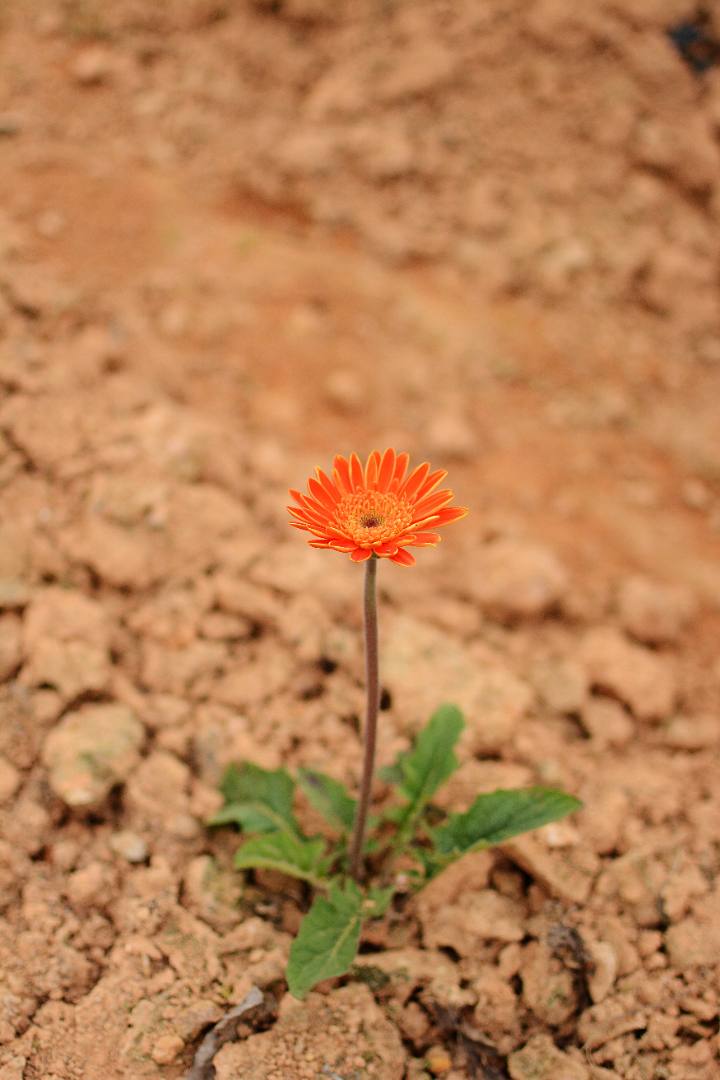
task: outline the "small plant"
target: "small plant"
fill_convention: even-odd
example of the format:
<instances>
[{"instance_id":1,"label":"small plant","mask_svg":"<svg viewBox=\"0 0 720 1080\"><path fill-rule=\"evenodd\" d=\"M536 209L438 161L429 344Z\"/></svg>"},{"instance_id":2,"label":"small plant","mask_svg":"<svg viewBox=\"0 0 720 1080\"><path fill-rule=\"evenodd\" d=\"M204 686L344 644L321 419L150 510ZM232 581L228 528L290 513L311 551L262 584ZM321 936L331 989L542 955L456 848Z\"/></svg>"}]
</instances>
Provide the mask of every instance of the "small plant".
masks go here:
<instances>
[{"instance_id":1,"label":"small plant","mask_svg":"<svg viewBox=\"0 0 720 1080\"><path fill-rule=\"evenodd\" d=\"M308 494L292 490L291 525L312 534L311 546L346 553L353 562L365 563L364 612L367 701L362 779L357 801L339 781L315 770L301 769L295 779L284 769L269 771L250 763L228 767L220 786L226 803L210 823L214 825L235 824L248 836L234 856L237 869L270 868L306 881L318 892L290 950L287 978L290 992L300 999L319 981L347 973L357 954L363 920L383 917L398 889L417 891L464 854L490 847L564 816L581 805L577 799L561 791L540 787L480 794L465 812L446 816L430 805L433 796L459 765L454 750L465 723L459 710L451 704L440 706L410 748L382 775L398 795L395 803L369 819L374 768L380 684L379 679L376 586L377 567L381 558L408 567L416 562L408 547L436 546L442 538L433 530L465 517L467 509L449 506L454 493L436 489L447 474L424 463L407 475L409 456L391 450L371 453L364 467L356 455L335 457L332 478L320 469L308 482ZM296 786L338 832L335 843L302 832L292 810Z\"/></svg>"}]
</instances>

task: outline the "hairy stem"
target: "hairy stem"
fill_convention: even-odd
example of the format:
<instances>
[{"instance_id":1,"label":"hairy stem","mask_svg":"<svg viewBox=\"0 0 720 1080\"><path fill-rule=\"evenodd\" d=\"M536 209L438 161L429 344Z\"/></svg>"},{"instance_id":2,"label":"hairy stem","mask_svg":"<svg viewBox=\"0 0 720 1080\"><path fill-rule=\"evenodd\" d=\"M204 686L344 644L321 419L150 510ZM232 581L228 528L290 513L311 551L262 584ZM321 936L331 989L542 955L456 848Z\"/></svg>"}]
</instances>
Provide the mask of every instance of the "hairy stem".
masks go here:
<instances>
[{"instance_id":1,"label":"hairy stem","mask_svg":"<svg viewBox=\"0 0 720 1080\"><path fill-rule=\"evenodd\" d=\"M353 832L350 860L350 873L357 882L362 877L362 857L373 778L380 692L379 681L377 601L376 593L377 557L373 555L366 563L364 594L364 619L367 701L364 737L364 758L362 779Z\"/></svg>"}]
</instances>

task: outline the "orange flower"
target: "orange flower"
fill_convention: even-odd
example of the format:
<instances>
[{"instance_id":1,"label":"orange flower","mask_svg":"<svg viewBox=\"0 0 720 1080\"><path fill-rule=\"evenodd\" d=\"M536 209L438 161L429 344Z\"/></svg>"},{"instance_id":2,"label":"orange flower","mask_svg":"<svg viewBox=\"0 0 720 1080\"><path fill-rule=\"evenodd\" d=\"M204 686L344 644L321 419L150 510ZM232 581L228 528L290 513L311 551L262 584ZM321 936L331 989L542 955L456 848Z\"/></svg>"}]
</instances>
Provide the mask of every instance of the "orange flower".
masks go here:
<instances>
[{"instance_id":1,"label":"orange flower","mask_svg":"<svg viewBox=\"0 0 720 1080\"><path fill-rule=\"evenodd\" d=\"M348 554L353 561L362 562L375 555L405 566L414 565L415 559L408 547L436 546L442 538L435 532L426 529L444 526L463 517L469 512L463 507L448 507L454 493L449 490L434 490L447 474L443 469L431 472L429 463L420 464L406 477L410 455L387 449L382 455L378 450L371 453L364 468L355 452L348 460L340 455L335 456L331 478L318 467L308 482L308 495L291 489L290 494L298 505L287 507L294 520L289 524L314 535L309 542L312 547L331 549Z\"/></svg>"}]
</instances>

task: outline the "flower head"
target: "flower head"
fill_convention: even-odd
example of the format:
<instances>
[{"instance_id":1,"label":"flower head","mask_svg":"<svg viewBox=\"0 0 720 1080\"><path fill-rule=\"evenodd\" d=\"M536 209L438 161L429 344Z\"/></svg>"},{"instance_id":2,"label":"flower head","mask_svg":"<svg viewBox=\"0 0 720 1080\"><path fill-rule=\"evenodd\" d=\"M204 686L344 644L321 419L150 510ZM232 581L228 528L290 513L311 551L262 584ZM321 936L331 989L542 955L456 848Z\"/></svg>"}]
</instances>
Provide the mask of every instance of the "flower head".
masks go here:
<instances>
[{"instance_id":1,"label":"flower head","mask_svg":"<svg viewBox=\"0 0 720 1080\"><path fill-rule=\"evenodd\" d=\"M309 478L307 495L291 489L290 493L297 505L288 507L293 519L289 524L314 535L309 542L312 547L332 549L349 555L354 562L362 562L375 555L409 567L416 561L408 547L436 546L442 538L433 530L464 517L469 512L465 508L447 506L454 496L452 490L435 490L447 474L444 470L431 471L428 463L420 464L408 475L409 454L388 449L382 454L376 450L370 454L364 467L355 452L348 460L340 455L335 456L331 477L317 467L315 477Z\"/></svg>"}]
</instances>

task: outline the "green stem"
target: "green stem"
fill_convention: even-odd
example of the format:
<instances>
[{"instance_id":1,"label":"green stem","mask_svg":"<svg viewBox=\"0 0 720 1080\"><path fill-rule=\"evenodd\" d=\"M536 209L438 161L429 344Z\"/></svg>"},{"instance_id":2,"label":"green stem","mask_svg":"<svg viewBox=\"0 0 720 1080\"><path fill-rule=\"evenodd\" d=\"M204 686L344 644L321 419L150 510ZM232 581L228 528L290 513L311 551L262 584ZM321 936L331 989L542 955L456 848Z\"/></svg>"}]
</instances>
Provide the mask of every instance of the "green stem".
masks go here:
<instances>
[{"instance_id":1,"label":"green stem","mask_svg":"<svg viewBox=\"0 0 720 1080\"><path fill-rule=\"evenodd\" d=\"M377 601L376 592L377 557L373 555L366 563L364 594L364 623L367 699L366 718L364 735L365 747L362 779L352 838L350 861L350 873L355 881L360 881L362 874L362 858L374 769L380 691L379 682Z\"/></svg>"}]
</instances>

